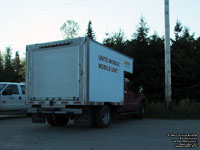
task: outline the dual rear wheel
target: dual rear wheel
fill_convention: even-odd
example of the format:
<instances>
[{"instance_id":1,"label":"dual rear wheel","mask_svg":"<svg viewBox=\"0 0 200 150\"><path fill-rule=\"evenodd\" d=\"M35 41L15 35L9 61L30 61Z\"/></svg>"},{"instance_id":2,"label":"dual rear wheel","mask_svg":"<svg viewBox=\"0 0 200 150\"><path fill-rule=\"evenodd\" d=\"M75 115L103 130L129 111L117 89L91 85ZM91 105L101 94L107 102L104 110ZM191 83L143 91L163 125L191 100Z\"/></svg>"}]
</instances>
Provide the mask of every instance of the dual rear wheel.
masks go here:
<instances>
[{"instance_id":1,"label":"dual rear wheel","mask_svg":"<svg viewBox=\"0 0 200 150\"><path fill-rule=\"evenodd\" d=\"M93 126L100 128L106 128L110 125L111 119L111 108L107 105L103 105L105 106L99 107L95 109L94 110L91 115L93 117L91 117ZM69 117L63 116L56 116L50 115L46 117L48 124L52 126L64 126L68 123L69 119Z\"/></svg>"},{"instance_id":2,"label":"dual rear wheel","mask_svg":"<svg viewBox=\"0 0 200 150\"><path fill-rule=\"evenodd\" d=\"M97 108L97 109L94 116L96 117L92 119L94 119L94 121L95 125L100 128L106 128L110 125L111 119L111 110L109 106L105 105L105 106Z\"/></svg>"}]
</instances>

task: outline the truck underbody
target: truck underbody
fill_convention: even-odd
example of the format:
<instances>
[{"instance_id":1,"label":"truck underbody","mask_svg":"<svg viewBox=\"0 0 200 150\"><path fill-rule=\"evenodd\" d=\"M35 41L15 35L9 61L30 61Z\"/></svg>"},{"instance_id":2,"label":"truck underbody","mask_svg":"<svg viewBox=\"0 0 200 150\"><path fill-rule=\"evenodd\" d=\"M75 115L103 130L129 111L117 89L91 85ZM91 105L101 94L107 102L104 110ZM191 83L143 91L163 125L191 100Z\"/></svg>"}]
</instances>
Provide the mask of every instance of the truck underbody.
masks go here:
<instances>
[{"instance_id":1,"label":"truck underbody","mask_svg":"<svg viewBox=\"0 0 200 150\"><path fill-rule=\"evenodd\" d=\"M35 123L43 123L47 122L52 126L64 126L68 123L69 119L74 120L74 123L80 125L92 126L94 127L105 128L109 126L111 121L112 117L118 114L127 115L135 115L139 118L143 118L145 111L145 97L143 94L139 94L138 97L138 103L135 99L129 100L125 100L126 103L122 105L113 105L110 103L105 103L101 105L67 105L60 107L56 107L52 104L48 106L48 105L42 106L44 105L32 105L32 109L31 107L27 112L32 114L32 122Z\"/></svg>"}]
</instances>

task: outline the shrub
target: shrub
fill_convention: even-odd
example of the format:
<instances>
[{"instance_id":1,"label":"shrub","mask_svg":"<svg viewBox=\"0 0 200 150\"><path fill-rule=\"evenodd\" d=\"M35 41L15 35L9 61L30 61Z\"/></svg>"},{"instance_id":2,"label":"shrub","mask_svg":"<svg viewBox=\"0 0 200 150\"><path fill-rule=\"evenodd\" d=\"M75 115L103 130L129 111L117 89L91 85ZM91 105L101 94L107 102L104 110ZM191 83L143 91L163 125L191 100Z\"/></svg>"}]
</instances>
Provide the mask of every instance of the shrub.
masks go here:
<instances>
[{"instance_id":1,"label":"shrub","mask_svg":"<svg viewBox=\"0 0 200 150\"><path fill-rule=\"evenodd\" d=\"M200 117L200 103L196 101L192 101L192 103L189 98L185 98L187 99L180 100L177 106L173 100L171 103L171 109L169 110L166 109L165 101L159 102L152 102L147 105L146 117L153 118L157 118L174 119L199 119Z\"/></svg>"},{"instance_id":2,"label":"shrub","mask_svg":"<svg viewBox=\"0 0 200 150\"><path fill-rule=\"evenodd\" d=\"M175 112L184 114L188 114L189 113L190 105L190 101L187 97L187 99L184 99L180 101L177 107L175 107Z\"/></svg>"}]
</instances>

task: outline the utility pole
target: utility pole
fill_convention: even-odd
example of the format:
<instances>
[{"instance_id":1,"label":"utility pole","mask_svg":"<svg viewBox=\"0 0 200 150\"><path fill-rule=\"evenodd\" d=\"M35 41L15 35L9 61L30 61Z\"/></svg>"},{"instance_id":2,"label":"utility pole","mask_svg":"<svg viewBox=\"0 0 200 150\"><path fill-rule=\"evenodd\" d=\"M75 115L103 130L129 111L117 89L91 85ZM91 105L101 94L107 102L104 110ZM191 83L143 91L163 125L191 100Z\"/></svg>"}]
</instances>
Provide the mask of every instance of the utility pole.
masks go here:
<instances>
[{"instance_id":1,"label":"utility pole","mask_svg":"<svg viewBox=\"0 0 200 150\"><path fill-rule=\"evenodd\" d=\"M169 109L171 101L171 62L170 55L171 57L170 50L170 29L169 12L169 0L163 0L165 1L164 5L165 9L164 13L165 11L165 100L167 105L167 109Z\"/></svg>"}]
</instances>

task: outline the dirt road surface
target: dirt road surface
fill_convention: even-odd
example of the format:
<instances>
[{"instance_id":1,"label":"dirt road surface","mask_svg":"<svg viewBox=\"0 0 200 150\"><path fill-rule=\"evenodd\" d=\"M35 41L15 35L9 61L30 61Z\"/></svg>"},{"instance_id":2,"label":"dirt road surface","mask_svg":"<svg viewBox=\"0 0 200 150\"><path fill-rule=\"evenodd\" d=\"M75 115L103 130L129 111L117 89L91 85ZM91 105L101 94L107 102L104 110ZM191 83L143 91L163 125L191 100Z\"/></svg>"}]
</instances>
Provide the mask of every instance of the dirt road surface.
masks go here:
<instances>
[{"instance_id":1,"label":"dirt road surface","mask_svg":"<svg viewBox=\"0 0 200 150\"><path fill-rule=\"evenodd\" d=\"M112 124L109 128L103 129L79 126L74 126L72 122L67 126L63 127L52 127L47 124L35 124L31 123L31 118L25 117L13 118L9 118L0 118L0 150L146 150L174 150L177 143L173 143L172 140L179 139L178 134L200 134L200 120L172 120L150 119L136 120L138 119L131 119L126 117L122 117L112 120ZM200 147L196 147L191 150L196 150L200 149ZM178 150L182 150L182 148L178 148ZM168 136L169 133L171 137Z\"/></svg>"}]
</instances>

